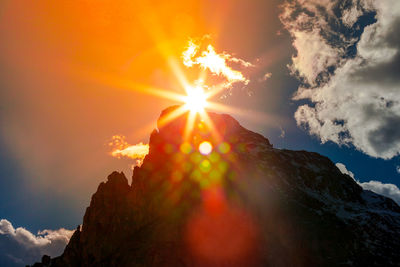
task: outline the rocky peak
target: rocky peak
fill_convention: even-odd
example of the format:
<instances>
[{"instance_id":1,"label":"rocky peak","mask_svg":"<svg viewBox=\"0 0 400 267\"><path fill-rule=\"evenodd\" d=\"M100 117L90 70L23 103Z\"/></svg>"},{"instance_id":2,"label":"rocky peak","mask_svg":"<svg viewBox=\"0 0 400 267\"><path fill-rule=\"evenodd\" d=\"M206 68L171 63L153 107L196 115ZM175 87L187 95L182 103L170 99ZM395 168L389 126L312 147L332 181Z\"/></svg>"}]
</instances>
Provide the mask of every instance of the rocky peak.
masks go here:
<instances>
[{"instance_id":1,"label":"rocky peak","mask_svg":"<svg viewBox=\"0 0 400 267\"><path fill-rule=\"evenodd\" d=\"M114 172L98 187L84 216L82 230L77 229L61 257L51 260L51 266L336 266L340 265L369 266L396 266L400 261L400 208L392 200L363 189L350 177L341 173L328 158L312 152L274 149L266 138L243 127L229 115L223 115L209 112L208 115L214 126L213 130L197 117L191 134L185 136L187 113L170 121L168 118L180 107L174 106L163 111L150 138L150 150L141 167L135 167L131 186L123 173ZM205 140L212 144L213 150L208 154L199 153L198 145Z\"/></svg>"},{"instance_id":2,"label":"rocky peak","mask_svg":"<svg viewBox=\"0 0 400 267\"><path fill-rule=\"evenodd\" d=\"M248 151L254 148L272 149L272 146L268 139L261 135L248 130L243 127L232 116L225 114L219 114L211 112L206 112L213 126L209 126L209 124L197 115L193 121L193 126L189 135L185 136L185 132L188 122L188 112L178 117L171 120L175 111L181 106L172 106L162 111L157 123L157 129L152 132L150 139L150 154L157 153L163 153L167 147L173 146L177 147L185 142L189 142L193 147L204 141L209 141L215 148L222 143L226 142L237 152L241 152Z\"/></svg>"}]
</instances>

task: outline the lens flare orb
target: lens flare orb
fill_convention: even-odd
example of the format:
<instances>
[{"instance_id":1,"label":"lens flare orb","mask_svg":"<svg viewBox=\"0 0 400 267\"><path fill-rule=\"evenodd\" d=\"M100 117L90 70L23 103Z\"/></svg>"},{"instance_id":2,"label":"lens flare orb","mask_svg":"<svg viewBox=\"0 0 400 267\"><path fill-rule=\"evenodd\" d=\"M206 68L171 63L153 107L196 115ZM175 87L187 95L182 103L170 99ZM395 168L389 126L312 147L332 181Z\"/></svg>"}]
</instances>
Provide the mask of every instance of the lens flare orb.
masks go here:
<instances>
[{"instance_id":1,"label":"lens flare orb","mask_svg":"<svg viewBox=\"0 0 400 267\"><path fill-rule=\"evenodd\" d=\"M211 143L207 141L203 141L205 142L200 143L199 148L200 153L204 155L207 155L211 153L213 148Z\"/></svg>"}]
</instances>

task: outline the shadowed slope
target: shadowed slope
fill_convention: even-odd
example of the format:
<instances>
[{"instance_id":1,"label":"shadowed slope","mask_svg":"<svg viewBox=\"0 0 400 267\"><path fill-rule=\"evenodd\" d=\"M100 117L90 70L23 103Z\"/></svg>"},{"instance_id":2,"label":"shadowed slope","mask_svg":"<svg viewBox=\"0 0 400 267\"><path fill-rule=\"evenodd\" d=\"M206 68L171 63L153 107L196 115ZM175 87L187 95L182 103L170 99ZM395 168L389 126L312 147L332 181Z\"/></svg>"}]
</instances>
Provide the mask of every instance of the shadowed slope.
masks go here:
<instances>
[{"instance_id":1,"label":"shadowed slope","mask_svg":"<svg viewBox=\"0 0 400 267\"><path fill-rule=\"evenodd\" d=\"M185 141L183 135L187 117L182 116L166 124L158 124L158 130L154 130L150 138L150 151L144 160L143 165L134 169L131 186L122 173L115 172L110 175L106 183L101 183L93 197L84 217L82 229L77 229L61 257L52 259L52 266L322 266L350 265L359 266L395 266L400 260L400 208L390 199L362 189L352 178L341 173L329 159L316 153L274 149L267 139L244 128L230 116L208 113L219 134L214 133L202 121L196 121L192 134ZM207 155L199 154L198 147L205 140L213 146L213 151ZM177 107L172 107L162 112L160 121Z\"/></svg>"}]
</instances>

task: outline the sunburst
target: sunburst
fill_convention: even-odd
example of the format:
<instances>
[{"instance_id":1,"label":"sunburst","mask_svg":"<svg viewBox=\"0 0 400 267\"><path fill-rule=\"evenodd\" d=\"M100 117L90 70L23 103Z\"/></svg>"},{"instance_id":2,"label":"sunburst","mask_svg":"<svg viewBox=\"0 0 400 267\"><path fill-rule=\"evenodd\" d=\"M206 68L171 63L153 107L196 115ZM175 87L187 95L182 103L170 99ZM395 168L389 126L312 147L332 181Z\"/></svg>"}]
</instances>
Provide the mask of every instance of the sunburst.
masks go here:
<instances>
[{"instance_id":1,"label":"sunburst","mask_svg":"<svg viewBox=\"0 0 400 267\"><path fill-rule=\"evenodd\" d=\"M208 105L208 99L207 101L208 96L205 92L203 88L200 86L195 86L187 89L187 94L184 98L185 106L186 109L192 112L201 112L205 110L205 109Z\"/></svg>"},{"instance_id":2,"label":"sunburst","mask_svg":"<svg viewBox=\"0 0 400 267\"><path fill-rule=\"evenodd\" d=\"M215 48L211 44L207 46L207 50L201 51L199 46L191 40L179 59L173 56L173 50L167 43L163 42L164 38L161 29L154 24L153 30L150 35L156 43L164 43L165 45L159 47L161 56L164 56L173 74L181 87L182 93L174 92L170 90L147 85L134 82L130 79L126 79L106 73L97 73L92 71L86 72L86 76L103 85L107 85L116 88L122 88L153 96L170 100L176 103L181 103L180 107L169 113L158 121L159 126L166 124L183 115L187 115L187 121L184 133L185 139L189 137L192 131L197 118L199 118L208 128L215 139L219 137L215 127L207 112L208 111L227 112L244 116L254 120L258 116L253 112L249 113L243 110L238 109L216 102L211 101L211 99L223 93L227 88L231 88L234 83L248 84L248 79L240 72L228 66L228 62L235 62L246 67L252 66L251 64L226 53L217 53ZM182 66L190 67L195 65L199 65L201 71L199 77L192 83L189 81ZM206 86L204 80L207 72L214 76L220 76L224 81L218 84ZM265 114L261 114L260 120L266 121ZM151 127L148 125L145 130L139 129L143 134Z\"/></svg>"}]
</instances>

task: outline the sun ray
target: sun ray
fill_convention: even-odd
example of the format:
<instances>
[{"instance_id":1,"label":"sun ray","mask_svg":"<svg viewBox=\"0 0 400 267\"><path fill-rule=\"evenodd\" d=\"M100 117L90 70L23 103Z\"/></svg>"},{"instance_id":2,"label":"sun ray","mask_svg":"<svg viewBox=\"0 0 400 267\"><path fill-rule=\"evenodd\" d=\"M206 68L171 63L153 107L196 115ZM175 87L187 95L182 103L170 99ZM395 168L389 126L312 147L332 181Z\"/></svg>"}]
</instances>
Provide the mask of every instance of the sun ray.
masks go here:
<instances>
[{"instance_id":1,"label":"sun ray","mask_svg":"<svg viewBox=\"0 0 400 267\"><path fill-rule=\"evenodd\" d=\"M282 124L283 122L283 124L287 123L287 119L283 117L280 117L276 115L266 113L253 110L248 110L237 108L220 103L209 101L208 102L208 109L220 112L223 112L240 116L244 117L254 122L261 123L265 125L275 124L273 122L278 121Z\"/></svg>"},{"instance_id":2,"label":"sun ray","mask_svg":"<svg viewBox=\"0 0 400 267\"><path fill-rule=\"evenodd\" d=\"M179 102L184 102L185 96L179 93L174 92L170 90L153 86L148 85L141 83L134 82L131 80L113 75L101 72L90 71L80 70L79 73L84 77L95 83L108 86L119 89L134 91L143 94L151 95L157 97Z\"/></svg>"},{"instance_id":3,"label":"sun ray","mask_svg":"<svg viewBox=\"0 0 400 267\"><path fill-rule=\"evenodd\" d=\"M107 84L118 88L132 90L137 92L171 100L183 104L159 119L157 127L161 127L187 112L186 123L183 134L184 140L187 140L193 130L197 115L205 123L215 140L220 140L220 136L213 122L207 113L206 108L219 110L232 111L229 107L221 104L209 102L209 99L217 95L226 89L231 87L233 83L242 83L247 84L249 81L240 71L232 69L228 63L233 62L238 63L244 67L252 66L252 64L241 59L236 58L226 52L218 53L210 43L202 52L201 46L191 40L182 56L184 66L198 65L200 68L200 73L198 78L193 84L189 82L181 66L181 63L176 56L176 51L175 47L164 31L162 25L149 4L142 2L138 6L141 22L145 25L149 35L156 45L156 49L165 60L174 77L186 95L155 87L133 82L127 79L102 75L96 75L98 80ZM205 81L209 73L225 79L226 81L213 86L206 86Z\"/></svg>"},{"instance_id":4,"label":"sun ray","mask_svg":"<svg viewBox=\"0 0 400 267\"><path fill-rule=\"evenodd\" d=\"M178 63L176 59L174 58L169 58L168 63L174 75L180 84L184 89L190 87L190 85L184 74L182 69L180 68Z\"/></svg>"},{"instance_id":5,"label":"sun ray","mask_svg":"<svg viewBox=\"0 0 400 267\"><path fill-rule=\"evenodd\" d=\"M158 46L158 50L163 57L164 57L168 64L173 74L177 80L184 89L188 87L189 83L183 71L179 65L178 60L174 56L173 50L167 37L162 30L161 25L158 20L157 16L152 12L150 8L144 4L142 4L138 7L141 9L141 14L142 14L141 18L143 25L149 25L152 27L146 27L150 36Z\"/></svg>"},{"instance_id":6,"label":"sun ray","mask_svg":"<svg viewBox=\"0 0 400 267\"><path fill-rule=\"evenodd\" d=\"M215 126L213 122L206 111L205 110L201 110L203 111L199 112L200 118L204 121L208 128L210 128L210 132L213 138L214 138L216 142L220 142L221 141L221 137Z\"/></svg>"},{"instance_id":7,"label":"sun ray","mask_svg":"<svg viewBox=\"0 0 400 267\"><path fill-rule=\"evenodd\" d=\"M226 90L227 86L228 85L224 82L222 83L220 83L212 87L211 88L211 89L206 92L206 95L207 99L211 98L225 90Z\"/></svg>"},{"instance_id":8,"label":"sun ray","mask_svg":"<svg viewBox=\"0 0 400 267\"><path fill-rule=\"evenodd\" d=\"M186 126L185 124L184 137L184 141L188 141L189 138L192 131L194 127L195 120L197 116L197 113L193 112L189 112L187 119Z\"/></svg>"},{"instance_id":9,"label":"sun ray","mask_svg":"<svg viewBox=\"0 0 400 267\"><path fill-rule=\"evenodd\" d=\"M150 121L152 122L147 123L143 126L139 128L135 128L135 130L126 136L134 136L139 139L143 139L147 138L149 133L155 128L156 123L154 121Z\"/></svg>"},{"instance_id":10,"label":"sun ray","mask_svg":"<svg viewBox=\"0 0 400 267\"><path fill-rule=\"evenodd\" d=\"M178 117L182 115L187 111L183 105L181 106L180 106L171 112L166 115L161 117L158 121L158 127L161 127L167 124Z\"/></svg>"}]
</instances>

